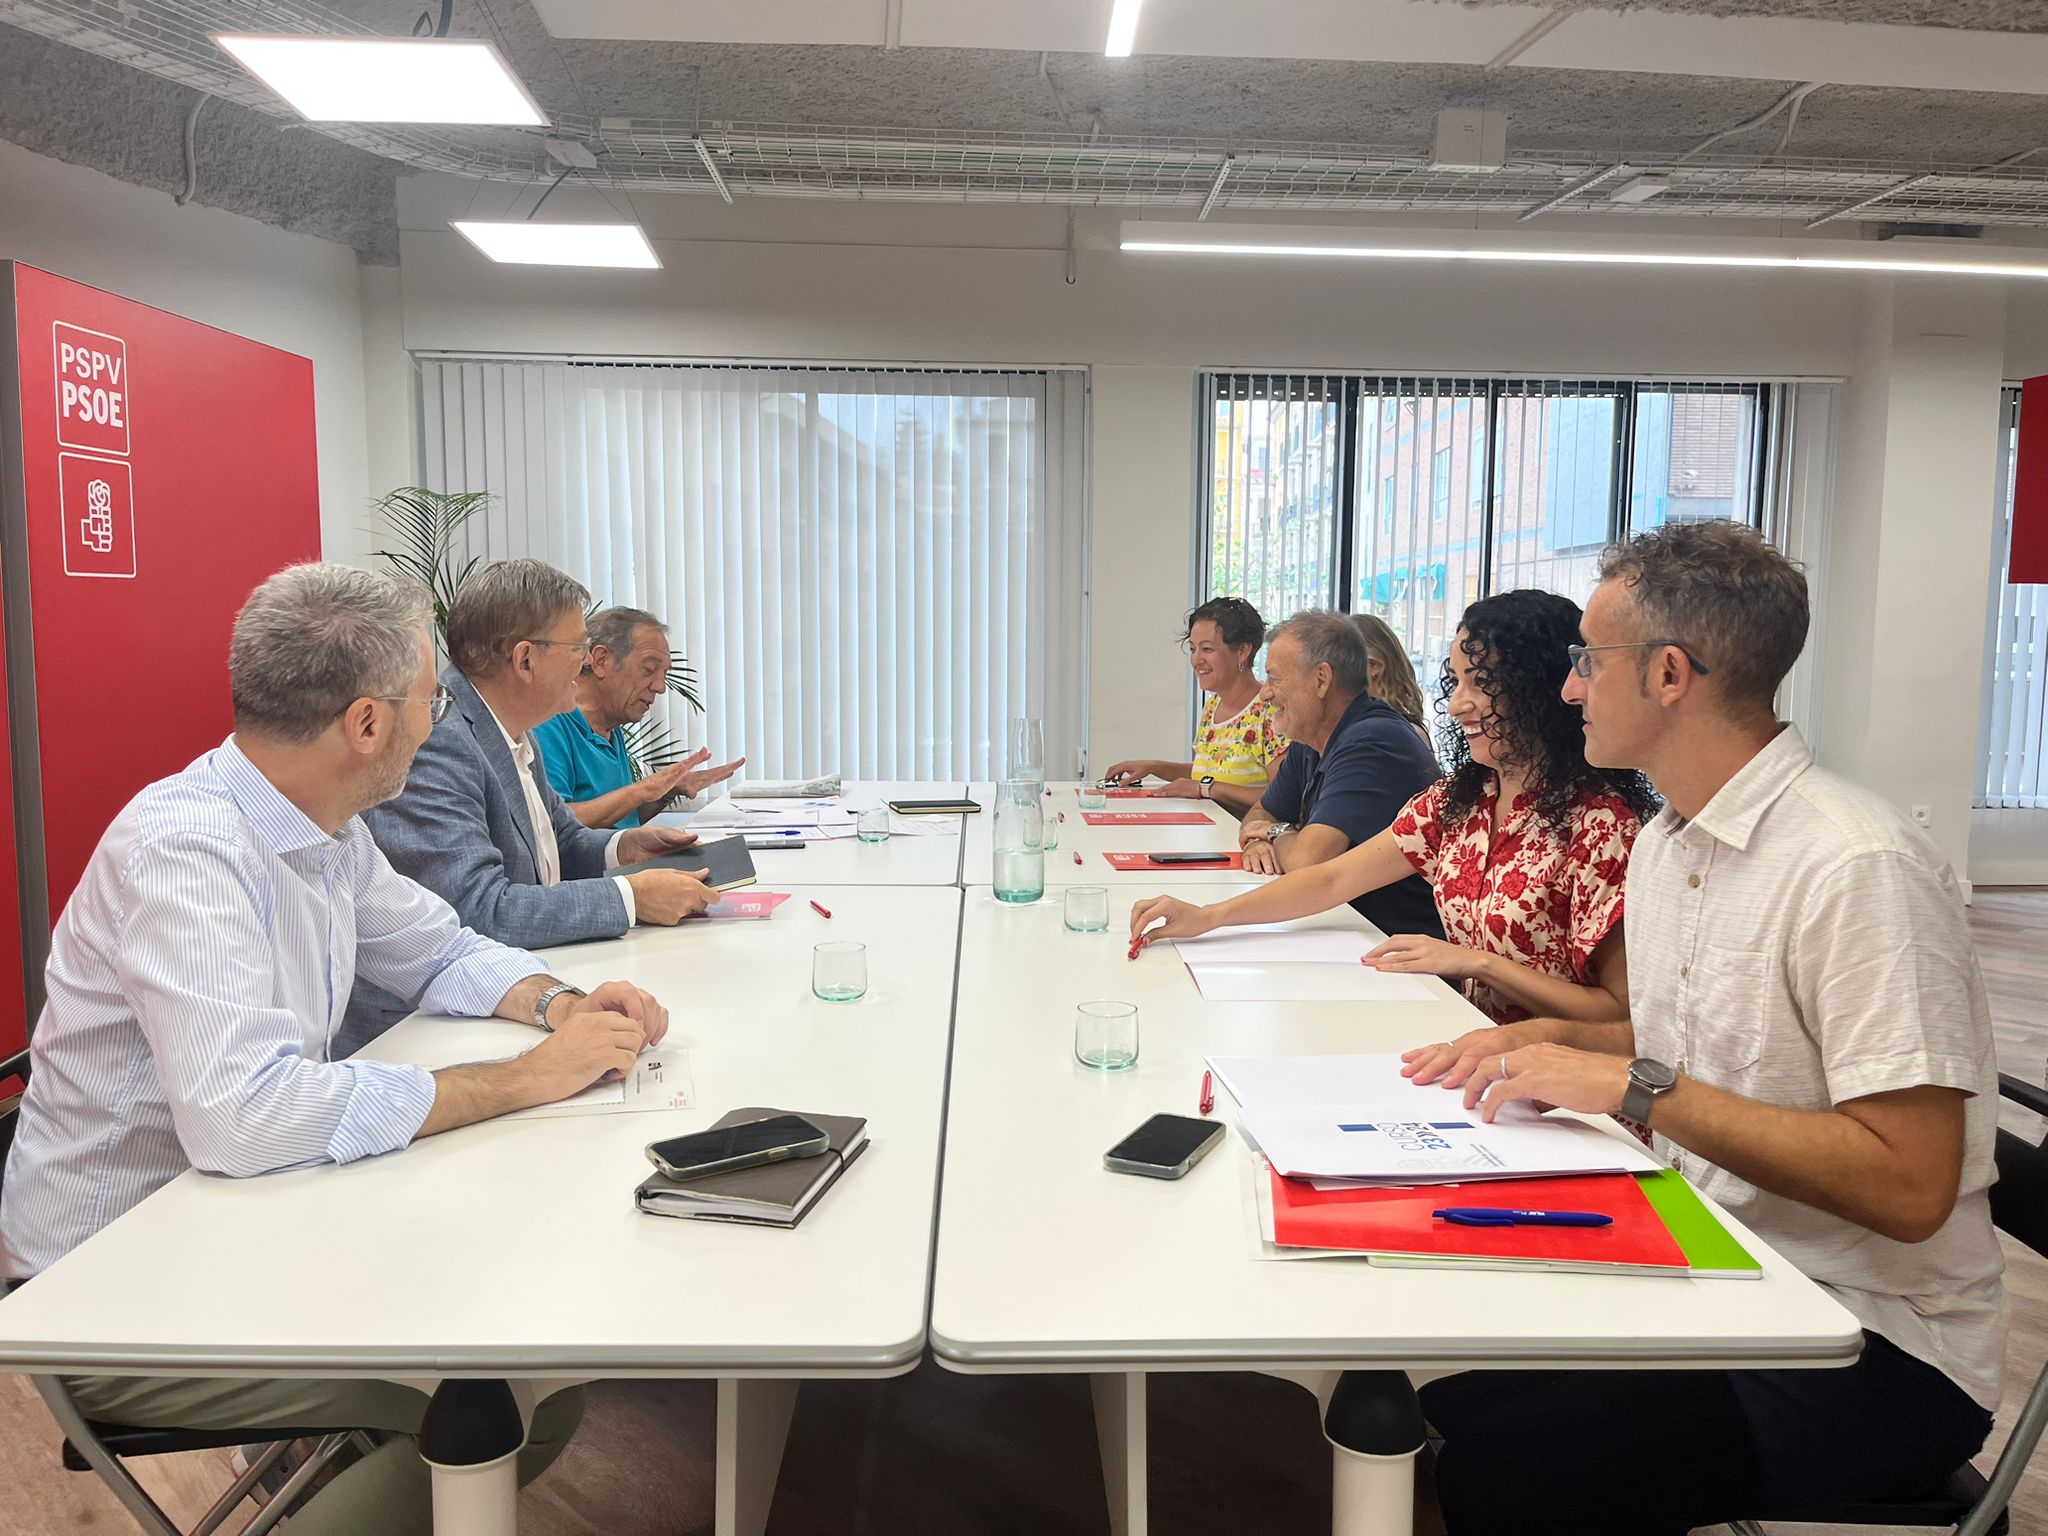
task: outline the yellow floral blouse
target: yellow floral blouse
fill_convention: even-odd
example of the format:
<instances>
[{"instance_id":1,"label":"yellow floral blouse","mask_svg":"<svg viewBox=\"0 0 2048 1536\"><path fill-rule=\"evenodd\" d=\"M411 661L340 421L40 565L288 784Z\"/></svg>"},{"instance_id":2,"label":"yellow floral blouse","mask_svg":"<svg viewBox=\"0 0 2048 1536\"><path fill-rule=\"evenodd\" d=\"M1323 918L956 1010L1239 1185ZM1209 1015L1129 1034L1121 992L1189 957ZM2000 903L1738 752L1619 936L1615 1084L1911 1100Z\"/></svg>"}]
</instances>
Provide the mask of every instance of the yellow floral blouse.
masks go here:
<instances>
[{"instance_id":1,"label":"yellow floral blouse","mask_svg":"<svg viewBox=\"0 0 2048 1536\"><path fill-rule=\"evenodd\" d=\"M1270 705L1257 697L1233 718L1219 722L1216 718L1219 700L1214 694L1206 696L1193 747L1193 775L1197 780L1209 775L1219 782L1243 786L1265 785L1290 742L1273 727Z\"/></svg>"}]
</instances>

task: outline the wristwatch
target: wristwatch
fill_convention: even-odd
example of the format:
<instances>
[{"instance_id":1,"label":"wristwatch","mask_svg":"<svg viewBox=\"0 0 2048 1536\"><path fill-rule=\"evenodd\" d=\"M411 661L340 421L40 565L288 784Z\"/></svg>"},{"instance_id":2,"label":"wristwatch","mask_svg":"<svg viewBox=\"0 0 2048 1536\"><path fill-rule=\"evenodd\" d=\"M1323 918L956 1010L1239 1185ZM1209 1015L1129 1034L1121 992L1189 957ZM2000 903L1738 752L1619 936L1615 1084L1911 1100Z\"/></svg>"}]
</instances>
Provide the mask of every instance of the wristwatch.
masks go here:
<instances>
[{"instance_id":1,"label":"wristwatch","mask_svg":"<svg viewBox=\"0 0 2048 1536\"><path fill-rule=\"evenodd\" d=\"M582 998L588 995L584 990L564 982L558 982L543 990L536 999L534 1006L534 1022L542 1031L553 1033L553 1028L548 1018L548 1012L553 1000L566 993Z\"/></svg>"},{"instance_id":2,"label":"wristwatch","mask_svg":"<svg viewBox=\"0 0 2048 1536\"><path fill-rule=\"evenodd\" d=\"M1214 775L1202 776L1198 781L1198 798L1211 799L1213 786L1215 779Z\"/></svg>"},{"instance_id":3,"label":"wristwatch","mask_svg":"<svg viewBox=\"0 0 2048 1536\"><path fill-rule=\"evenodd\" d=\"M1623 1116L1645 1127L1649 1124L1655 1100L1672 1089L1677 1081L1677 1073L1672 1066L1651 1058L1641 1057L1631 1060L1628 1069L1629 1085L1621 1101L1620 1112Z\"/></svg>"},{"instance_id":4,"label":"wristwatch","mask_svg":"<svg viewBox=\"0 0 2048 1536\"><path fill-rule=\"evenodd\" d=\"M1271 842L1279 836L1294 830L1291 824L1276 822L1269 826L1245 833L1241 840L1246 843L1253 841L1266 841Z\"/></svg>"}]
</instances>

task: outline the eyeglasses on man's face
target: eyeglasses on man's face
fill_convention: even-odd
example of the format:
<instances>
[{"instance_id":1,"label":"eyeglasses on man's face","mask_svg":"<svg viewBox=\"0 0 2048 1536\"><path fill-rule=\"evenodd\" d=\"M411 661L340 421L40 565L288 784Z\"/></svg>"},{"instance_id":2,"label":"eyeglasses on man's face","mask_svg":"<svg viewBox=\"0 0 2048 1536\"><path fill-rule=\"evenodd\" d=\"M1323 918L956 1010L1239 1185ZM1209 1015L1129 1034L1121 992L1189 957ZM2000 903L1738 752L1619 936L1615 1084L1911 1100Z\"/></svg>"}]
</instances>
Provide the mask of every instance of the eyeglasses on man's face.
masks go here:
<instances>
[{"instance_id":1,"label":"eyeglasses on man's face","mask_svg":"<svg viewBox=\"0 0 2048 1536\"><path fill-rule=\"evenodd\" d=\"M428 705L430 723L437 724L443 719L452 705L452 693L446 684L437 686L434 694L428 697L410 696L372 696L383 702L420 702Z\"/></svg>"},{"instance_id":2,"label":"eyeglasses on man's face","mask_svg":"<svg viewBox=\"0 0 2048 1536\"><path fill-rule=\"evenodd\" d=\"M558 640L545 637L527 637L527 642L538 646L574 649L578 654L579 662L588 660L592 650L592 642L586 636L575 640Z\"/></svg>"},{"instance_id":3,"label":"eyeglasses on man's face","mask_svg":"<svg viewBox=\"0 0 2048 1536\"><path fill-rule=\"evenodd\" d=\"M1595 652L1616 649L1636 649L1668 646L1681 651L1695 672L1703 676L1710 675L1710 669L1682 642L1667 637L1590 646L1579 644L1567 646L1567 653L1573 670L1581 679L1590 679L1592 672L1591 654Z\"/></svg>"}]
</instances>

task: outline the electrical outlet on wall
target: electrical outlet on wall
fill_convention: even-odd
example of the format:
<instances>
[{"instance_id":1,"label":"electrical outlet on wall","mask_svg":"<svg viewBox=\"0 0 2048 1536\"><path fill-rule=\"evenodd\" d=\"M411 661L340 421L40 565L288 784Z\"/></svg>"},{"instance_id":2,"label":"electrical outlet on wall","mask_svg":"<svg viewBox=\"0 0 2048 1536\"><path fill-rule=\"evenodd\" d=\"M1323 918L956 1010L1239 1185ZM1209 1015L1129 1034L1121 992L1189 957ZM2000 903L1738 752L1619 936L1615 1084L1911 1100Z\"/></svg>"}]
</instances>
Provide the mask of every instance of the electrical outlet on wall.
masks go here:
<instances>
[{"instance_id":1,"label":"electrical outlet on wall","mask_svg":"<svg viewBox=\"0 0 2048 1536\"><path fill-rule=\"evenodd\" d=\"M1931 807L1923 804L1917 804L1910 807L1910 816L1914 823L1924 829L1931 829Z\"/></svg>"}]
</instances>

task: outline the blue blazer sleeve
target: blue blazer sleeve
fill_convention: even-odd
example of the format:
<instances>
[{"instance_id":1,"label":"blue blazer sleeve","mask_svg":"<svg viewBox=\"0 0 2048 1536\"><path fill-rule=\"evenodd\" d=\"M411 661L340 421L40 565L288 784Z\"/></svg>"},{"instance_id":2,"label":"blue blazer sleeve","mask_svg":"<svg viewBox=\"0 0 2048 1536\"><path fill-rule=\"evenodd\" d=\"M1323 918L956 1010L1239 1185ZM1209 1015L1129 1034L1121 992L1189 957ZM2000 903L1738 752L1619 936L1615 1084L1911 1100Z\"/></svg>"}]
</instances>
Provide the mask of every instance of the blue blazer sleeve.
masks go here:
<instances>
[{"instance_id":1,"label":"blue blazer sleeve","mask_svg":"<svg viewBox=\"0 0 2048 1536\"><path fill-rule=\"evenodd\" d=\"M541 886L526 840L510 818L524 814L523 801L514 807L462 715L453 712L434 729L416 757L404 792L394 800L365 813L364 819L393 868L439 894L454 908L464 925L487 937L523 950L619 936L628 930L623 896L614 879L584 877L601 874L606 835L580 827L551 789L544 788L561 846L564 881L553 887ZM580 835L573 841L565 835L564 820Z\"/></svg>"}]
</instances>

